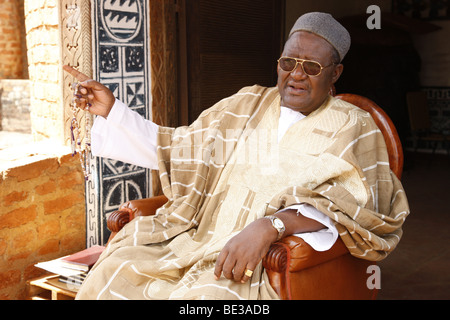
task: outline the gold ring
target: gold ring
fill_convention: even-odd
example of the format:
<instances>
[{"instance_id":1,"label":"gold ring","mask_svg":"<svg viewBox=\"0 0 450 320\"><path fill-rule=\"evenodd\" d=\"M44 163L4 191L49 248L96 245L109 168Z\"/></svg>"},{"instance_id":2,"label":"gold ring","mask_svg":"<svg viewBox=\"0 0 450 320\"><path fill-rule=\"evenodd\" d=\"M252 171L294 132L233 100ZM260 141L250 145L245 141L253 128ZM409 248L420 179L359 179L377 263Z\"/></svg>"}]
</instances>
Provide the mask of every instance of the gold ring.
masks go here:
<instances>
[{"instance_id":1,"label":"gold ring","mask_svg":"<svg viewBox=\"0 0 450 320\"><path fill-rule=\"evenodd\" d=\"M248 277L250 277L248 278L252 277L253 273L253 271L248 269L246 269L244 274Z\"/></svg>"}]
</instances>

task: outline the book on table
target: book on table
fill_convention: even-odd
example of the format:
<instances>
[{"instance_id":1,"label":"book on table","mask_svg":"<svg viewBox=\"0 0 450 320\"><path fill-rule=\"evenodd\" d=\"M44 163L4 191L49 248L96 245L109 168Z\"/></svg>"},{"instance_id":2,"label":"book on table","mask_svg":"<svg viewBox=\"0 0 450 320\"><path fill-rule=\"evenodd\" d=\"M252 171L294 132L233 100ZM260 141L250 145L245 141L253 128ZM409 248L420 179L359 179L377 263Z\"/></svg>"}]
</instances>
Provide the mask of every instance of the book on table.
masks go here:
<instances>
[{"instance_id":1,"label":"book on table","mask_svg":"<svg viewBox=\"0 0 450 320\"><path fill-rule=\"evenodd\" d=\"M85 272L90 270L90 269L97 261L105 247L97 245L76 253L62 258L61 263L67 268L83 271Z\"/></svg>"},{"instance_id":2,"label":"book on table","mask_svg":"<svg viewBox=\"0 0 450 320\"><path fill-rule=\"evenodd\" d=\"M52 260L35 264L36 267L43 269L54 274L59 275L59 281L76 285L81 285L88 272L97 261L102 252L104 251L105 247L97 245L81 251L67 256Z\"/></svg>"}]
</instances>

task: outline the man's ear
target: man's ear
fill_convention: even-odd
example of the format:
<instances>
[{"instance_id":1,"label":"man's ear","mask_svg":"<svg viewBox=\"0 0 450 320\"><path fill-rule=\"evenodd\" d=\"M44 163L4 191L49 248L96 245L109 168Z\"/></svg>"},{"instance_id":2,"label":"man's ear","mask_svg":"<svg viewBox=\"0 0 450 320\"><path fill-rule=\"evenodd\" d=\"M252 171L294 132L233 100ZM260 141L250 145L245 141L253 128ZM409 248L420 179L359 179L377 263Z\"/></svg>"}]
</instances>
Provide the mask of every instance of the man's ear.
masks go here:
<instances>
[{"instance_id":1,"label":"man's ear","mask_svg":"<svg viewBox=\"0 0 450 320\"><path fill-rule=\"evenodd\" d=\"M344 68L343 64L338 64L334 69L332 77L332 84L335 84L337 82L341 75L344 69Z\"/></svg>"}]
</instances>

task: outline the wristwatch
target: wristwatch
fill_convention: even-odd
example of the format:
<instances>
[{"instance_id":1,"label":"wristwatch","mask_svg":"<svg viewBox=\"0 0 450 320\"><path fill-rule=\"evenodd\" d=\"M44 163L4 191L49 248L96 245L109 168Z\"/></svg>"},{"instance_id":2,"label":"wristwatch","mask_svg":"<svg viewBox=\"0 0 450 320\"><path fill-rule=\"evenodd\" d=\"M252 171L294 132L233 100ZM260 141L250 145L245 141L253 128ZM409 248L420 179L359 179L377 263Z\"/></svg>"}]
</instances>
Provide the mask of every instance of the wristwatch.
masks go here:
<instances>
[{"instance_id":1,"label":"wristwatch","mask_svg":"<svg viewBox=\"0 0 450 320\"><path fill-rule=\"evenodd\" d=\"M272 215L273 216L271 216L264 217L270 220L271 220L272 225L278 232L278 234L277 241L281 239L285 231L285 226L282 220Z\"/></svg>"}]
</instances>

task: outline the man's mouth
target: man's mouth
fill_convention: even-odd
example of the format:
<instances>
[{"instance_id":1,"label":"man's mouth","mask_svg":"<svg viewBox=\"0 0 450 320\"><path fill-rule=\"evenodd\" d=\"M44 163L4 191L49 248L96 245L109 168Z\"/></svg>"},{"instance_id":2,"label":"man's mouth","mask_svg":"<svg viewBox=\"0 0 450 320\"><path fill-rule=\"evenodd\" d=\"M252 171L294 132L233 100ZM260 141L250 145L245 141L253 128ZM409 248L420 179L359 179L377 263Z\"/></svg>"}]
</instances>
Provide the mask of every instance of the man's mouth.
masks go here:
<instances>
[{"instance_id":1,"label":"man's mouth","mask_svg":"<svg viewBox=\"0 0 450 320\"><path fill-rule=\"evenodd\" d=\"M304 86L292 84L288 84L288 88L291 94L302 94L307 92L306 88Z\"/></svg>"}]
</instances>

